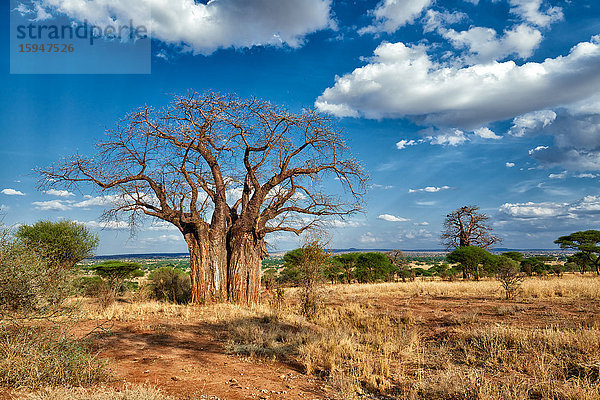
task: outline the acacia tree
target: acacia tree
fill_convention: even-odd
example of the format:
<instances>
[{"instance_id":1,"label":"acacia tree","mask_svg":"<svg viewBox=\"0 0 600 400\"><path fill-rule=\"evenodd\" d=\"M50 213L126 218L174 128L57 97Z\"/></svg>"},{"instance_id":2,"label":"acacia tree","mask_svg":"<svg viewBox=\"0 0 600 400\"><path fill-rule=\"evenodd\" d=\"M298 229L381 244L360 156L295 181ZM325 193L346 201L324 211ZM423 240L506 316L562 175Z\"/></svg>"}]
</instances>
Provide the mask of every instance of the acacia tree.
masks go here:
<instances>
[{"instance_id":1,"label":"acacia tree","mask_svg":"<svg viewBox=\"0 0 600 400\"><path fill-rule=\"evenodd\" d=\"M559 244L562 249L569 249L578 250L579 252L574 255L580 258L586 258L589 264L594 267L597 275L600 275L600 231L594 230L589 230L585 231L580 231L572 233L569 235L559 237L554 243ZM584 263L582 271L585 271L585 265Z\"/></svg>"},{"instance_id":2,"label":"acacia tree","mask_svg":"<svg viewBox=\"0 0 600 400\"><path fill-rule=\"evenodd\" d=\"M445 219L444 224L444 230L441 235L441 243L449 250L456 248L470 246L475 246L487 249L491 247L495 244L500 243L501 239L492 234L492 228L487 224L488 216L484 213L479 212L479 206L465 206L448 214Z\"/></svg>"},{"instance_id":3,"label":"acacia tree","mask_svg":"<svg viewBox=\"0 0 600 400\"><path fill-rule=\"evenodd\" d=\"M105 194L113 195L117 202L103 215L107 219L120 219L125 213L133 227L140 216L147 215L176 225L187 243L191 262L192 299L195 303L228 301L253 304L258 301L261 259L266 256L265 237L271 233L284 231L299 234L308 229L319 227L329 218L346 216L360 210L366 177L358 161L349 155L342 133L335 120L312 109L296 113L258 99L241 99L235 96L192 92L185 96L175 96L167 107L158 110L148 106L137 109L125 117L98 145L98 153L92 157L76 155L57 165L41 170L43 187L69 187L73 185L92 184ZM326 188L333 182L340 182L347 194L328 195Z\"/></svg>"}]
</instances>

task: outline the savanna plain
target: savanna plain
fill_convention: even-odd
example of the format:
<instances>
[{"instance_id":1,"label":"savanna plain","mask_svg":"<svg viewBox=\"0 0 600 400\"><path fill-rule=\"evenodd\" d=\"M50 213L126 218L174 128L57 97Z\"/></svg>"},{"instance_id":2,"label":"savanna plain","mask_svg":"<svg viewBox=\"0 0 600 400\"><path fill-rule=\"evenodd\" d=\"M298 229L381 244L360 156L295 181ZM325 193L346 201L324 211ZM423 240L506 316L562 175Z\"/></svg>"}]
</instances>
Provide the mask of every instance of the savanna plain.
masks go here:
<instances>
[{"instance_id":1,"label":"savanna plain","mask_svg":"<svg viewBox=\"0 0 600 400\"><path fill-rule=\"evenodd\" d=\"M0 369L3 381L0 396L9 399L157 399L466 399L600 399L600 279L594 274L565 273L561 276L526 277L516 296L508 301L498 280L449 281L421 276L411 281L368 284L332 284L319 286L317 311L308 319L300 310L301 289L264 290L259 306L220 305L181 305L151 300L133 291L106 305L91 297L73 297L67 300L73 307L70 315L19 324L25 335L2 335ZM44 348L42 334L65 324L69 325L64 340ZM88 351L71 351L84 342Z\"/></svg>"}]
</instances>

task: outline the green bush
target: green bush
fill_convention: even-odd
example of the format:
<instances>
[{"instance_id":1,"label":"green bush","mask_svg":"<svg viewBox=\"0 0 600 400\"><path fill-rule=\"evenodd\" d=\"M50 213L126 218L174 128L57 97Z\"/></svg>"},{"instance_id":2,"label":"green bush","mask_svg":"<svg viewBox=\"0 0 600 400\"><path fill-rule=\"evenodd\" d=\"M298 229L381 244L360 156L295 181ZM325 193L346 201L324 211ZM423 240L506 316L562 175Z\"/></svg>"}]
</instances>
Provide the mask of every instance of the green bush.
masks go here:
<instances>
[{"instance_id":1,"label":"green bush","mask_svg":"<svg viewBox=\"0 0 600 400\"><path fill-rule=\"evenodd\" d=\"M191 299L191 282L189 274L172 267L161 267L151 272L149 276L149 288L154 298L163 301L169 301L180 304L188 303Z\"/></svg>"},{"instance_id":2,"label":"green bush","mask_svg":"<svg viewBox=\"0 0 600 400\"><path fill-rule=\"evenodd\" d=\"M25 318L34 316L38 317L55 313L60 307L63 300L68 296L70 289L66 272L47 265L42 257L35 251L20 242L15 240L5 231L0 231L0 318L12 317Z\"/></svg>"},{"instance_id":3,"label":"green bush","mask_svg":"<svg viewBox=\"0 0 600 400\"><path fill-rule=\"evenodd\" d=\"M73 286L76 292L80 295L87 297L96 297L104 291L106 284L103 279L98 276L94 276L92 277L82 277L78 278L73 281Z\"/></svg>"}]
</instances>

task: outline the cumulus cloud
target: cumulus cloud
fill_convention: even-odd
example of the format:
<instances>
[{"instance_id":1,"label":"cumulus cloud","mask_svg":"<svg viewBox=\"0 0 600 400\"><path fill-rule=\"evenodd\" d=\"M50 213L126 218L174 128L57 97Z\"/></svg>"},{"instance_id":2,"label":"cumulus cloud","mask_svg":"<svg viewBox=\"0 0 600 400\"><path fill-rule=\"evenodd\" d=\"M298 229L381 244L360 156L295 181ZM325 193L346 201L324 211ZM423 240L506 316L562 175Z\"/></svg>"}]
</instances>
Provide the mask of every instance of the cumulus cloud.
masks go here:
<instances>
[{"instance_id":1,"label":"cumulus cloud","mask_svg":"<svg viewBox=\"0 0 600 400\"><path fill-rule=\"evenodd\" d=\"M422 193L420 192L432 193L439 192L439 191L451 189L451 187L449 186L444 186L438 187L432 186L428 186L428 187L417 189L409 189L409 193Z\"/></svg>"},{"instance_id":2,"label":"cumulus cloud","mask_svg":"<svg viewBox=\"0 0 600 400\"><path fill-rule=\"evenodd\" d=\"M554 174L554 173L549 175L549 178L552 179L564 179L568 176L567 171L562 171L564 172Z\"/></svg>"},{"instance_id":3,"label":"cumulus cloud","mask_svg":"<svg viewBox=\"0 0 600 400\"><path fill-rule=\"evenodd\" d=\"M522 137L528 132L535 131L546 127L556 120L557 114L551 110L537 110L514 118L513 124L508 133L513 136Z\"/></svg>"},{"instance_id":4,"label":"cumulus cloud","mask_svg":"<svg viewBox=\"0 0 600 400\"><path fill-rule=\"evenodd\" d=\"M401 150L409 146L413 146L418 144L418 141L412 140L400 140L400 141L396 143L396 148L399 150Z\"/></svg>"},{"instance_id":5,"label":"cumulus cloud","mask_svg":"<svg viewBox=\"0 0 600 400\"><path fill-rule=\"evenodd\" d=\"M524 20L532 24L542 27L546 27L555 22L562 20L564 16L561 7L552 6L542 9L542 0L509 0L510 7L510 12L520 17Z\"/></svg>"},{"instance_id":6,"label":"cumulus cloud","mask_svg":"<svg viewBox=\"0 0 600 400\"><path fill-rule=\"evenodd\" d=\"M86 196L86 200L78 202L72 204L73 207L78 208L89 208L91 207L112 205L118 202L120 198L118 195L107 195L103 196L98 196L94 197L90 196Z\"/></svg>"},{"instance_id":7,"label":"cumulus cloud","mask_svg":"<svg viewBox=\"0 0 600 400\"><path fill-rule=\"evenodd\" d=\"M530 155L544 167L554 167L559 166L570 170L589 171L600 170L600 109L596 110L596 101L590 101L588 105L584 106L578 103L552 111L548 110L541 111L536 115L532 113L516 118L509 133L518 136L535 136L542 135L554 137L552 146L539 146L529 151Z\"/></svg>"},{"instance_id":8,"label":"cumulus cloud","mask_svg":"<svg viewBox=\"0 0 600 400\"><path fill-rule=\"evenodd\" d=\"M68 197L75 196L75 194L70 192L66 190L62 190L50 189L51 190L44 191L44 194L60 197Z\"/></svg>"},{"instance_id":9,"label":"cumulus cloud","mask_svg":"<svg viewBox=\"0 0 600 400\"><path fill-rule=\"evenodd\" d=\"M427 134L426 139L433 145L453 146L457 146L462 144L469 140L463 131L456 129L443 129L439 130L433 129L428 129L421 132L423 134Z\"/></svg>"},{"instance_id":10,"label":"cumulus cloud","mask_svg":"<svg viewBox=\"0 0 600 400\"><path fill-rule=\"evenodd\" d=\"M506 203L499 207L499 217L505 220L510 218L524 220L548 220L551 222L553 218L558 218L562 220L584 220L589 221L589 217L596 217L600 216L600 196L590 195L581 199L568 203L544 202Z\"/></svg>"},{"instance_id":11,"label":"cumulus cloud","mask_svg":"<svg viewBox=\"0 0 600 400\"><path fill-rule=\"evenodd\" d=\"M573 47L567 55L547 59L540 63L531 62L519 65L512 61L487 63L464 67L436 62L427 53L428 48L423 45L408 46L403 43L383 43L378 46L368 64L336 79L335 85L325 90L315 103L320 110L340 116L362 116L373 119L410 117L418 123L460 128L466 130L476 129L491 122L515 117L534 111L571 103L588 98L600 91L600 36L595 36L588 42L583 42Z\"/></svg>"},{"instance_id":12,"label":"cumulus cloud","mask_svg":"<svg viewBox=\"0 0 600 400\"><path fill-rule=\"evenodd\" d=\"M49 201L41 201L32 203L37 210L48 211L63 211L70 210L71 206L60 200L51 200Z\"/></svg>"},{"instance_id":13,"label":"cumulus cloud","mask_svg":"<svg viewBox=\"0 0 600 400\"><path fill-rule=\"evenodd\" d=\"M300 47L309 33L336 26L331 17L331 0L213 0L206 3L192 0L171 0L167 1L145 0L125 0L116 2L112 0L39 0L43 10L54 15L58 13L80 21L86 20L90 23L101 26L129 25L130 20L150 28L153 38L168 44L180 46L183 50L208 55L220 48L248 48L262 45Z\"/></svg>"},{"instance_id":14,"label":"cumulus cloud","mask_svg":"<svg viewBox=\"0 0 600 400\"><path fill-rule=\"evenodd\" d=\"M567 204L563 204L548 202L537 203L531 202L525 203L506 203L499 207L499 212L512 217L525 218L555 217L563 214Z\"/></svg>"},{"instance_id":15,"label":"cumulus cloud","mask_svg":"<svg viewBox=\"0 0 600 400\"><path fill-rule=\"evenodd\" d=\"M402 217L398 217L393 215L387 214L383 214L376 217L379 219L390 222L406 222L411 220Z\"/></svg>"},{"instance_id":16,"label":"cumulus cloud","mask_svg":"<svg viewBox=\"0 0 600 400\"><path fill-rule=\"evenodd\" d=\"M360 242L364 244L371 244L376 243L380 241L380 238L377 237L370 232L366 232L366 233L362 235L359 239Z\"/></svg>"},{"instance_id":17,"label":"cumulus cloud","mask_svg":"<svg viewBox=\"0 0 600 400\"><path fill-rule=\"evenodd\" d=\"M511 168L515 167L515 163L511 162L506 162L505 165L507 168Z\"/></svg>"},{"instance_id":18,"label":"cumulus cloud","mask_svg":"<svg viewBox=\"0 0 600 400\"><path fill-rule=\"evenodd\" d=\"M448 25L457 23L468 19L468 15L464 13L460 12L436 11L437 10L428 9L425 14L423 18L423 29L425 33L434 31L439 30L443 28Z\"/></svg>"},{"instance_id":19,"label":"cumulus cloud","mask_svg":"<svg viewBox=\"0 0 600 400\"><path fill-rule=\"evenodd\" d=\"M100 222L92 220L93 221L79 221L75 220L75 222L85 225L87 227L95 229L118 230L123 230L131 228L127 222L123 221L110 221Z\"/></svg>"},{"instance_id":20,"label":"cumulus cloud","mask_svg":"<svg viewBox=\"0 0 600 400\"><path fill-rule=\"evenodd\" d=\"M489 139L498 140L502 138L501 136L495 134L493 131L486 127L482 127L477 129L473 132L475 135L485 139Z\"/></svg>"},{"instance_id":21,"label":"cumulus cloud","mask_svg":"<svg viewBox=\"0 0 600 400\"><path fill-rule=\"evenodd\" d=\"M382 32L393 33L401 27L411 23L422 14L425 9L431 4L432 0L382 0L371 13L375 20L374 24L358 30L359 34Z\"/></svg>"},{"instance_id":22,"label":"cumulus cloud","mask_svg":"<svg viewBox=\"0 0 600 400\"><path fill-rule=\"evenodd\" d=\"M13 196L23 196L26 194L22 192L21 191L10 188L6 188L1 191L1 193L6 195Z\"/></svg>"},{"instance_id":23,"label":"cumulus cloud","mask_svg":"<svg viewBox=\"0 0 600 400\"><path fill-rule=\"evenodd\" d=\"M493 28L479 27L472 27L465 31L458 32L452 29L448 30L439 28L441 34L457 49L464 49L470 54L466 59L469 63L487 62L501 60L511 55L515 55L522 59L529 58L542 41L542 35L540 31L525 24L521 24L506 30L500 38L497 33Z\"/></svg>"}]
</instances>

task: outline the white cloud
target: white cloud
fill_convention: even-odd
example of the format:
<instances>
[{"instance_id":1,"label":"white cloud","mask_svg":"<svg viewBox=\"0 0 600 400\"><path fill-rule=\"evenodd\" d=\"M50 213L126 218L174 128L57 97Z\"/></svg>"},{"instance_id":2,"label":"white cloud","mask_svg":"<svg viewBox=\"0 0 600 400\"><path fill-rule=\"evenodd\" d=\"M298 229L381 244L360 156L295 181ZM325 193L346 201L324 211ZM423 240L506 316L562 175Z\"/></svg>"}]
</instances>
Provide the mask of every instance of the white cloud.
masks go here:
<instances>
[{"instance_id":1,"label":"white cloud","mask_svg":"<svg viewBox=\"0 0 600 400\"><path fill-rule=\"evenodd\" d=\"M511 162L506 162L505 165L507 168L511 168L515 167L515 163Z\"/></svg>"},{"instance_id":2,"label":"white cloud","mask_svg":"<svg viewBox=\"0 0 600 400\"><path fill-rule=\"evenodd\" d=\"M60 197L66 197L75 196L75 194L70 192L66 190L61 190L49 189L51 190L44 191L44 194Z\"/></svg>"},{"instance_id":3,"label":"white cloud","mask_svg":"<svg viewBox=\"0 0 600 400\"><path fill-rule=\"evenodd\" d=\"M117 195L106 195L104 196L100 196L94 197L90 196L86 196L86 200L74 203L72 207L79 208L87 208L97 206L101 206L114 205L121 198Z\"/></svg>"},{"instance_id":4,"label":"white cloud","mask_svg":"<svg viewBox=\"0 0 600 400\"><path fill-rule=\"evenodd\" d=\"M1 193L7 195L12 196L16 195L19 196L23 196L26 194L22 192L11 188L6 188L1 191Z\"/></svg>"},{"instance_id":5,"label":"white cloud","mask_svg":"<svg viewBox=\"0 0 600 400\"><path fill-rule=\"evenodd\" d=\"M499 37L496 31L492 28L480 27L472 27L465 31L458 32L452 29L448 30L441 28L440 32L456 49L466 49L470 55L467 59L469 63L482 62L487 62L500 60L510 55L515 55L522 59L529 58L542 41L542 35L540 31L524 24L522 24L505 31L503 36Z\"/></svg>"},{"instance_id":6,"label":"white cloud","mask_svg":"<svg viewBox=\"0 0 600 400\"><path fill-rule=\"evenodd\" d=\"M513 61L487 63L464 67L436 63L427 53L427 48L423 45L408 46L402 43L383 43L378 46L368 64L336 79L335 85L325 90L315 103L320 110L342 116L362 116L373 119L410 117L418 123L457 127L463 129L475 129L494 121L503 120L538 110L579 101L596 94L600 89L600 36L595 36L588 42L583 42L573 47L568 55L548 59L540 63L530 62L519 66Z\"/></svg>"},{"instance_id":7,"label":"white cloud","mask_svg":"<svg viewBox=\"0 0 600 400\"><path fill-rule=\"evenodd\" d=\"M576 178L595 178L599 176L596 174L586 173L582 173L574 176Z\"/></svg>"},{"instance_id":8,"label":"white cloud","mask_svg":"<svg viewBox=\"0 0 600 400\"><path fill-rule=\"evenodd\" d=\"M60 200L52 200L48 201L44 201L36 202L31 203L35 206L35 209L45 211L63 211L70 210L71 206L67 204Z\"/></svg>"},{"instance_id":9,"label":"white cloud","mask_svg":"<svg viewBox=\"0 0 600 400\"><path fill-rule=\"evenodd\" d=\"M130 19L137 25L143 25L150 29L153 38L180 47L184 50L207 55L220 48L248 48L262 45L300 47L307 35L316 31L336 26L331 17L331 0L213 0L205 3L193 0L171 0L167 1L147 0L97 0L93 1L79 0L42 0L38 2L49 12L53 14L60 13L79 21L86 20L90 23L101 26L129 25Z\"/></svg>"},{"instance_id":10,"label":"white cloud","mask_svg":"<svg viewBox=\"0 0 600 400\"><path fill-rule=\"evenodd\" d=\"M413 146L418 144L418 142L414 140L405 140L403 139L396 143L396 148L399 150L401 150L409 146Z\"/></svg>"},{"instance_id":11,"label":"white cloud","mask_svg":"<svg viewBox=\"0 0 600 400\"><path fill-rule=\"evenodd\" d=\"M367 232L360 237L359 241L362 243L367 244L371 244L376 243L380 241L380 239L372 234L371 232Z\"/></svg>"},{"instance_id":12,"label":"white cloud","mask_svg":"<svg viewBox=\"0 0 600 400\"><path fill-rule=\"evenodd\" d=\"M587 106L579 103L547 112L549 117L542 121L543 118L532 118L530 123L522 124L517 130L519 136L534 136L541 135L553 137L553 146L541 146L528 153L544 167L554 167L559 166L568 170L589 171L600 170L600 116L600 108L596 107L596 102L599 96L595 96ZM512 131L520 122L515 119Z\"/></svg>"},{"instance_id":13,"label":"white cloud","mask_svg":"<svg viewBox=\"0 0 600 400\"><path fill-rule=\"evenodd\" d=\"M432 193L439 192L439 191L451 189L451 187L449 186L445 186L437 187L433 186L429 186L424 188L418 189L409 189L409 193L416 193L423 192Z\"/></svg>"},{"instance_id":14,"label":"white cloud","mask_svg":"<svg viewBox=\"0 0 600 400\"><path fill-rule=\"evenodd\" d=\"M422 132L433 132L433 134L425 137L432 145L457 146L462 144L469 140L466 136L464 132L458 129L444 129L440 130L427 130Z\"/></svg>"},{"instance_id":15,"label":"white cloud","mask_svg":"<svg viewBox=\"0 0 600 400\"><path fill-rule=\"evenodd\" d=\"M392 185L388 185L374 184L370 187L377 189L389 190L394 188L394 186Z\"/></svg>"},{"instance_id":16,"label":"white cloud","mask_svg":"<svg viewBox=\"0 0 600 400\"><path fill-rule=\"evenodd\" d=\"M429 9L426 13L423 19L423 23L424 27L423 29L425 33L430 32L441 29L445 26L450 24L454 24L468 19L468 15L464 13L460 12L452 12L444 11L440 12L435 10Z\"/></svg>"},{"instance_id":17,"label":"white cloud","mask_svg":"<svg viewBox=\"0 0 600 400\"><path fill-rule=\"evenodd\" d=\"M525 203L506 203L499 207L499 212L512 217L525 218L553 217L564 214L565 204L546 202L540 203L529 202Z\"/></svg>"},{"instance_id":18,"label":"white cloud","mask_svg":"<svg viewBox=\"0 0 600 400\"><path fill-rule=\"evenodd\" d=\"M549 175L549 178L552 179L564 179L568 176L567 171L563 171L563 172L555 174L554 173Z\"/></svg>"},{"instance_id":19,"label":"white cloud","mask_svg":"<svg viewBox=\"0 0 600 400\"><path fill-rule=\"evenodd\" d=\"M538 111L534 111L514 118L513 123L508 133L513 136L520 137L524 136L529 131L541 129L546 127L556 120L557 114L551 110L540 110Z\"/></svg>"},{"instance_id":20,"label":"white cloud","mask_svg":"<svg viewBox=\"0 0 600 400\"><path fill-rule=\"evenodd\" d=\"M411 220L402 217L398 217L393 215L387 214L383 214L376 217L379 219L390 222L406 222Z\"/></svg>"},{"instance_id":21,"label":"white cloud","mask_svg":"<svg viewBox=\"0 0 600 400\"><path fill-rule=\"evenodd\" d=\"M430 5L432 0L382 0L373 11L369 12L374 16L375 20L374 24L359 30L359 34L382 32L392 33L403 26L411 23L422 14L424 10Z\"/></svg>"},{"instance_id":22,"label":"white cloud","mask_svg":"<svg viewBox=\"0 0 600 400\"><path fill-rule=\"evenodd\" d=\"M128 223L124 221L110 221L100 222L92 220L93 221L86 221L84 222L75 220L73 221L84 225L87 227L95 229L119 230L131 229Z\"/></svg>"},{"instance_id":23,"label":"white cloud","mask_svg":"<svg viewBox=\"0 0 600 400\"><path fill-rule=\"evenodd\" d=\"M510 12L517 15L528 22L541 27L548 27L551 23L562 20L564 16L561 8L556 6L552 7L548 7L544 10L542 10L542 0L508 0L511 7Z\"/></svg>"},{"instance_id":24,"label":"white cloud","mask_svg":"<svg viewBox=\"0 0 600 400\"><path fill-rule=\"evenodd\" d=\"M493 131L486 127L482 127L475 130L473 132L475 135L485 139L491 139L498 140L502 138L501 136L495 134Z\"/></svg>"},{"instance_id":25,"label":"white cloud","mask_svg":"<svg viewBox=\"0 0 600 400\"><path fill-rule=\"evenodd\" d=\"M600 196L589 195L579 200L568 203L542 202L538 203L533 202L519 203L505 203L499 208L500 218L514 218L520 220L541 220L551 223L558 219L563 225L565 221L584 221L589 222L591 217L600 215Z\"/></svg>"}]
</instances>

